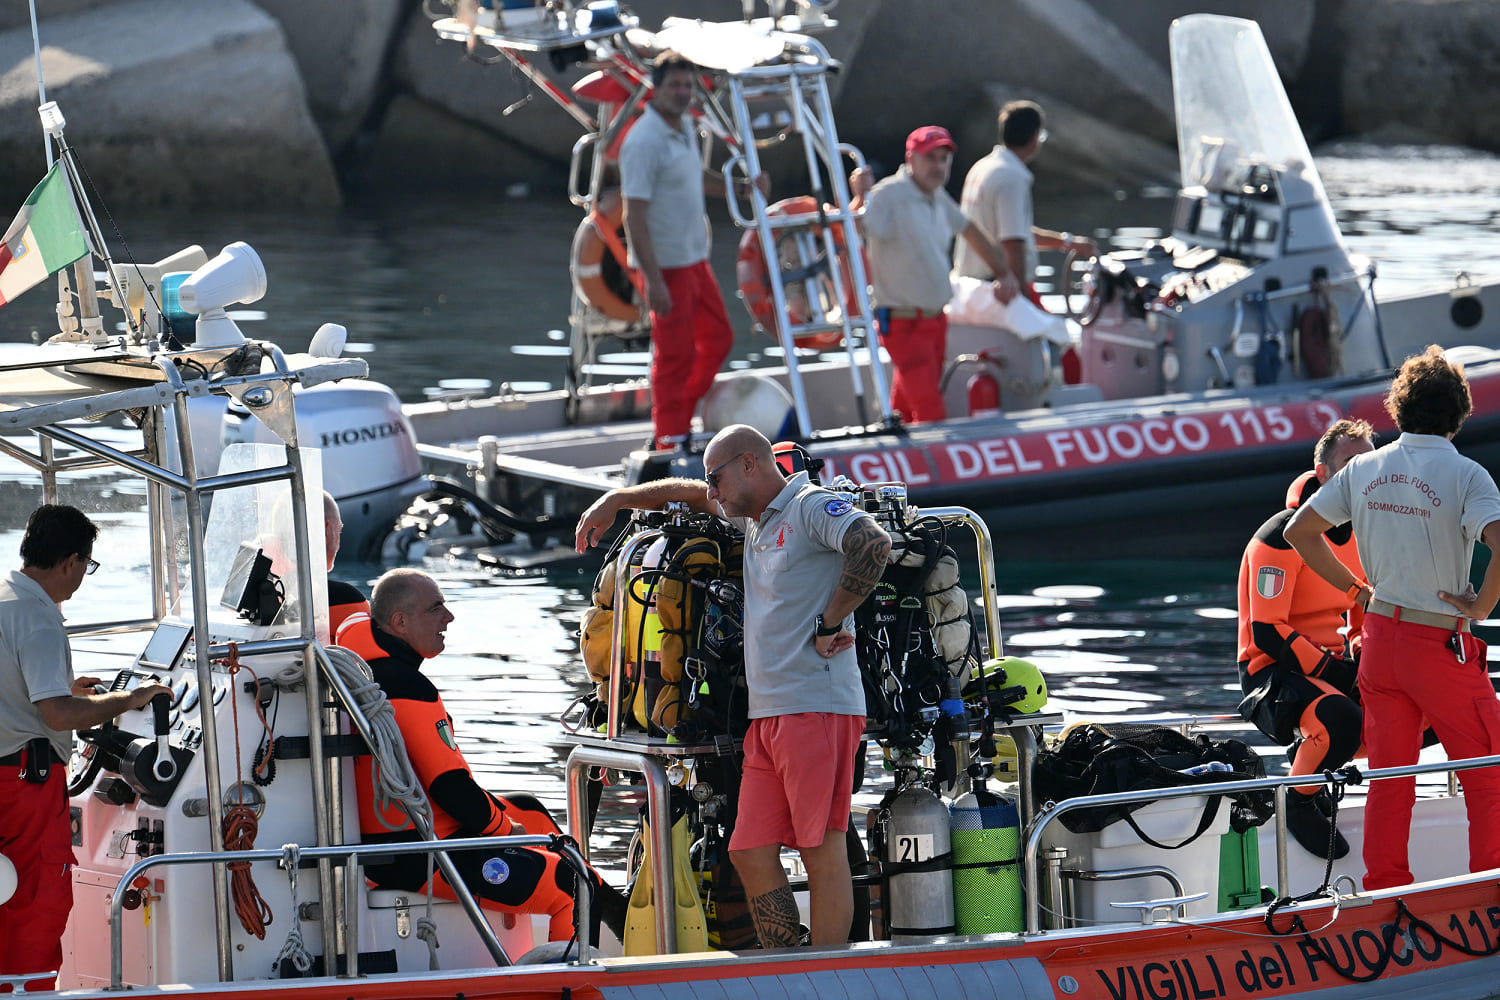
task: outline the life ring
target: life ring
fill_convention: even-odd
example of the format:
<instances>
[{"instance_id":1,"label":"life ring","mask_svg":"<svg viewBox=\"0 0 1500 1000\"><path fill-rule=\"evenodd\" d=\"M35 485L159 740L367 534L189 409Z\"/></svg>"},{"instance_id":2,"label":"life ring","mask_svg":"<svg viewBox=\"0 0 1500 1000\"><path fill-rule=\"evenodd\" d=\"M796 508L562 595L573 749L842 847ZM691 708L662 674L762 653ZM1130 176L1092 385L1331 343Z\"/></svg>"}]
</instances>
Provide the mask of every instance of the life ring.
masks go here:
<instances>
[{"instance_id":1,"label":"life ring","mask_svg":"<svg viewBox=\"0 0 1500 1000\"><path fill-rule=\"evenodd\" d=\"M769 333L776 329L774 302L768 271L768 262L756 229L748 229L740 241L736 269L740 297L756 322ZM833 297L832 282L826 271L816 279L822 289L821 302L811 310L802 284L797 282L784 286L789 322L796 324L811 322L818 313L830 321L834 320L839 308ZM799 233L810 232L821 248L821 226L814 223L807 229L782 229L778 238L778 267L784 272L802 269L811 263L792 238ZM857 312L859 301L842 225L835 225L830 229L840 269L840 277L845 293L844 311ZM811 196L800 196L780 201L768 207L767 214L773 216L816 214L819 210L818 201ZM823 331L795 337L796 346L819 350L835 348L842 342L842 332Z\"/></svg>"},{"instance_id":2,"label":"life ring","mask_svg":"<svg viewBox=\"0 0 1500 1000\"><path fill-rule=\"evenodd\" d=\"M608 189L599 195L594 207L578 227L572 244L570 269L576 293L590 306L608 318L634 324L642 321L644 296L638 272L628 266L628 257L623 238L623 199L618 189Z\"/></svg>"}]
</instances>

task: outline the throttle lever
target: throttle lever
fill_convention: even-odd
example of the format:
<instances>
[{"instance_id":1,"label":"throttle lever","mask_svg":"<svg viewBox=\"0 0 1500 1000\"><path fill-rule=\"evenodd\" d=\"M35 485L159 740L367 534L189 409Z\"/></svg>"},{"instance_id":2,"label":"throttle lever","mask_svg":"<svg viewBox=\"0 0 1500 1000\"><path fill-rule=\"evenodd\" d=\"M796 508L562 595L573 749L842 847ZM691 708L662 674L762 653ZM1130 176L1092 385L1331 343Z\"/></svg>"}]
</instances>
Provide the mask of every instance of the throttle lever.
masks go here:
<instances>
[{"instance_id":1,"label":"throttle lever","mask_svg":"<svg viewBox=\"0 0 1500 1000\"><path fill-rule=\"evenodd\" d=\"M170 694L160 694L151 699L157 748L156 757L153 766L153 775L159 781L166 782L172 780L176 773L177 765L171 752L168 738L171 698Z\"/></svg>"}]
</instances>

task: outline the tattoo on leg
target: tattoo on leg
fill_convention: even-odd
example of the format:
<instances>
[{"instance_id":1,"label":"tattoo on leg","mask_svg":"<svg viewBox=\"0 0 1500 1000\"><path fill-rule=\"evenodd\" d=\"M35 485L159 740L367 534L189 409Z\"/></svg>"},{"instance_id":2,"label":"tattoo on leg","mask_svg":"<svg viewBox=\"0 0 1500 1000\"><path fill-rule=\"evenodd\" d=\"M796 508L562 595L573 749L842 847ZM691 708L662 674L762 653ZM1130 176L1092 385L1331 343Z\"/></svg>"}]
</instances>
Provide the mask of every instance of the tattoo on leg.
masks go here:
<instances>
[{"instance_id":1,"label":"tattoo on leg","mask_svg":"<svg viewBox=\"0 0 1500 1000\"><path fill-rule=\"evenodd\" d=\"M800 943L799 914L790 886L782 886L767 893L752 897L749 901L754 925L763 948L793 947Z\"/></svg>"}]
</instances>

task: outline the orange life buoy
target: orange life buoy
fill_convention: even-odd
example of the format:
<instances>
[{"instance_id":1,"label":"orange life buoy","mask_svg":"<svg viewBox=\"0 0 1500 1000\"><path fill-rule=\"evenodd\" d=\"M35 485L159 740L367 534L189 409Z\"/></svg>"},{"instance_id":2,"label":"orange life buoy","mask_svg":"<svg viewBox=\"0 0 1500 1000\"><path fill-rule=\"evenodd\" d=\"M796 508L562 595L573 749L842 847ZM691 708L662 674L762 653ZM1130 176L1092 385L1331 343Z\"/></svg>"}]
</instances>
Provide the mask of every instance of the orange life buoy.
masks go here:
<instances>
[{"instance_id":1,"label":"orange life buoy","mask_svg":"<svg viewBox=\"0 0 1500 1000\"><path fill-rule=\"evenodd\" d=\"M789 322L797 324L807 323L820 316L834 322L840 310L858 311L858 297L842 226L836 225L830 228L845 296L844 304L839 304L833 293L833 284L826 270L815 279L819 289L819 303L809 303L804 284L798 280L783 284ZM758 231L749 228L740 241L736 267L740 297L757 323L768 332L775 330L775 310L768 270L767 255L763 252ZM822 227L814 223L810 227L780 230L776 265L783 273L800 270L813 263L822 246ZM768 215L778 216L816 214L819 209L817 200L811 196L801 196L783 200L768 207ZM839 346L843 335L837 331L823 331L795 337L796 346L822 350ZM795 237L809 234L813 237L815 245L812 260Z\"/></svg>"},{"instance_id":2,"label":"orange life buoy","mask_svg":"<svg viewBox=\"0 0 1500 1000\"><path fill-rule=\"evenodd\" d=\"M631 323L640 322L644 317L642 305L644 297L638 272L629 267L623 236L623 199L618 189L610 189L600 193L595 205L576 231L571 250L571 273L576 291L583 300L608 318Z\"/></svg>"}]
</instances>

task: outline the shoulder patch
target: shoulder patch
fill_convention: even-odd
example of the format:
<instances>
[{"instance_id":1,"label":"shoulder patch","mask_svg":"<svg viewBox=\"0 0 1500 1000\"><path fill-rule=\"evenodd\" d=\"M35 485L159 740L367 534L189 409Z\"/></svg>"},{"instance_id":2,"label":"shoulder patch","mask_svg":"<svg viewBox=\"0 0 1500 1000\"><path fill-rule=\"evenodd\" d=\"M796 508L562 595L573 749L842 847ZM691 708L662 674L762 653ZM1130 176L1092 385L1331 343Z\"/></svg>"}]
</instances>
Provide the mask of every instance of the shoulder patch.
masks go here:
<instances>
[{"instance_id":1,"label":"shoulder patch","mask_svg":"<svg viewBox=\"0 0 1500 1000\"><path fill-rule=\"evenodd\" d=\"M436 724L437 733L444 744L450 749L457 750L456 742L452 734L451 724L448 719L443 719Z\"/></svg>"},{"instance_id":2,"label":"shoulder patch","mask_svg":"<svg viewBox=\"0 0 1500 1000\"><path fill-rule=\"evenodd\" d=\"M1285 571L1278 567L1265 566L1258 568L1256 575L1256 590L1264 599L1275 599L1282 591L1285 584Z\"/></svg>"},{"instance_id":3,"label":"shoulder patch","mask_svg":"<svg viewBox=\"0 0 1500 1000\"><path fill-rule=\"evenodd\" d=\"M847 499L839 498L835 498L827 501L824 506L824 510L828 515L836 517L841 516L848 513L854 509L853 503Z\"/></svg>"}]
</instances>

